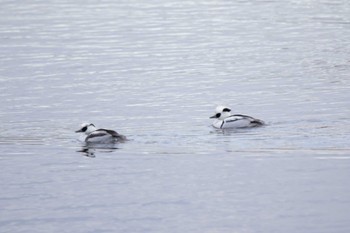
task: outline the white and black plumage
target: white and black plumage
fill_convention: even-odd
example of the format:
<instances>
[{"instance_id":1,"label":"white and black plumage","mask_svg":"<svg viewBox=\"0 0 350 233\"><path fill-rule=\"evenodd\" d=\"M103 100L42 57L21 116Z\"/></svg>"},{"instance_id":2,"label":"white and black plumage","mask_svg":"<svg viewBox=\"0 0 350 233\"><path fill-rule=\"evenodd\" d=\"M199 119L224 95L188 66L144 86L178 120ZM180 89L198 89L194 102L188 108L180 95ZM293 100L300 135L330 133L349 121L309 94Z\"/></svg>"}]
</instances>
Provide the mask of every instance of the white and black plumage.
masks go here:
<instances>
[{"instance_id":1,"label":"white and black plumage","mask_svg":"<svg viewBox=\"0 0 350 233\"><path fill-rule=\"evenodd\" d=\"M107 144L112 143L123 142L127 140L125 136L120 134L113 130L105 129L97 129L94 124L90 123L83 123L80 129L74 132L79 133L85 133L85 135L87 135L84 140L87 143L100 143Z\"/></svg>"},{"instance_id":2,"label":"white and black plumage","mask_svg":"<svg viewBox=\"0 0 350 233\"><path fill-rule=\"evenodd\" d=\"M247 128L255 127L264 125L264 121L254 118L250 116L238 114L231 114L231 109L227 107L223 106L218 106L215 111L215 115L209 118L213 118L215 119L213 123L212 124L213 127L218 129Z\"/></svg>"}]
</instances>

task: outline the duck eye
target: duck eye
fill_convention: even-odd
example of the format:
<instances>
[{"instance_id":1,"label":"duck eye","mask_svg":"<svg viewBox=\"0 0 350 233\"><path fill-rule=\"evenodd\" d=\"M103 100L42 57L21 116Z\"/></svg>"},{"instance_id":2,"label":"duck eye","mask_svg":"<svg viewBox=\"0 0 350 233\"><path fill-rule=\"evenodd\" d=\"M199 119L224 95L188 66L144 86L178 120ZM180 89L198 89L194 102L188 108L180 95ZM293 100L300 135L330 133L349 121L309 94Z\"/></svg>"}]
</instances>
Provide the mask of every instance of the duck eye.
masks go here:
<instances>
[{"instance_id":1,"label":"duck eye","mask_svg":"<svg viewBox=\"0 0 350 233\"><path fill-rule=\"evenodd\" d=\"M87 129L87 126L86 126L81 129L84 133Z\"/></svg>"},{"instance_id":2,"label":"duck eye","mask_svg":"<svg viewBox=\"0 0 350 233\"><path fill-rule=\"evenodd\" d=\"M221 115L221 113L217 113L216 116L216 118L219 118Z\"/></svg>"}]
</instances>

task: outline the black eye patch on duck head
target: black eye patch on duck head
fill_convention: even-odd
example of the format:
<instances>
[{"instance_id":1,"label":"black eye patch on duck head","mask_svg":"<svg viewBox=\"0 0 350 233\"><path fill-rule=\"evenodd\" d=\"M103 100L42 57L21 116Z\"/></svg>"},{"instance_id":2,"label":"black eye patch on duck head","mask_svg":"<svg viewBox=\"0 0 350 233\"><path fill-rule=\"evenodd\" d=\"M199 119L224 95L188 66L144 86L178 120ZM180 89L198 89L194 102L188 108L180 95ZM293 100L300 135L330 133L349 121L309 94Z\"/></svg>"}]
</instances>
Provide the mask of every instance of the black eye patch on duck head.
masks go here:
<instances>
[{"instance_id":1,"label":"black eye patch on duck head","mask_svg":"<svg viewBox=\"0 0 350 233\"><path fill-rule=\"evenodd\" d=\"M82 128L81 131L84 132L86 131L88 127L86 126Z\"/></svg>"},{"instance_id":2,"label":"black eye patch on duck head","mask_svg":"<svg viewBox=\"0 0 350 233\"><path fill-rule=\"evenodd\" d=\"M217 119L218 118L221 116L221 113L218 113L215 115Z\"/></svg>"}]
</instances>

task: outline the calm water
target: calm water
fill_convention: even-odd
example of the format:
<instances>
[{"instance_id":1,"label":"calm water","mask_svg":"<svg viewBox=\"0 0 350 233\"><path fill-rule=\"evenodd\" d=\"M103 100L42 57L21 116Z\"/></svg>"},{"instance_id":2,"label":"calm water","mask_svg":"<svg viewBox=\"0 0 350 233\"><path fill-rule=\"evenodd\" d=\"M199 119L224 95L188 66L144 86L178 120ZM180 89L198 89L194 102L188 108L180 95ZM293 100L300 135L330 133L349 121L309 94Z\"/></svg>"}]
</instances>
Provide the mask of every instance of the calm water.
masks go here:
<instances>
[{"instance_id":1,"label":"calm water","mask_svg":"<svg viewBox=\"0 0 350 233\"><path fill-rule=\"evenodd\" d=\"M301 233L345 233L350 232L350 29L350 3L341 0L233 1L218 0L188 1L169 0L163 1L97 1L1 1L0 16L0 213L0 232L54 232L99 233L103 232L232 233ZM264 120L269 124L262 128L221 132L211 128L209 118L217 104L230 105L236 113L248 114ZM74 132L84 120L92 122L99 127L114 129L129 137L130 141L112 148L84 148Z\"/></svg>"}]
</instances>

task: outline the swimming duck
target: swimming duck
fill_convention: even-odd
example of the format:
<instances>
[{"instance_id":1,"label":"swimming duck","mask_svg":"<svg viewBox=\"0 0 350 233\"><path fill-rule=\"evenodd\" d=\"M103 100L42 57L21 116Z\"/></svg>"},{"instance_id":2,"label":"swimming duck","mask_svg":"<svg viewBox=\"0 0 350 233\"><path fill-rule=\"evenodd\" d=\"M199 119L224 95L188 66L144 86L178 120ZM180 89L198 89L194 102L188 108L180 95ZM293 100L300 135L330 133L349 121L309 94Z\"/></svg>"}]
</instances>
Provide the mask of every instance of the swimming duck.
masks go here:
<instances>
[{"instance_id":1,"label":"swimming duck","mask_svg":"<svg viewBox=\"0 0 350 233\"><path fill-rule=\"evenodd\" d=\"M254 118L250 116L238 114L231 114L231 109L225 106L218 106L215 110L215 115L209 117L215 119L213 123L212 124L213 127L218 129L241 128L248 128L260 126L264 125L264 121Z\"/></svg>"},{"instance_id":2,"label":"swimming duck","mask_svg":"<svg viewBox=\"0 0 350 233\"><path fill-rule=\"evenodd\" d=\"M90 123L83 123L80 129L74 132L79 133L85 133L86 136L84 140L87 143L99 143L106 144L110 143L123 142L127 140L125 136L120 134L113 130L105 129L97 129L94 124Z\"/></svg>"}]
</instances>

